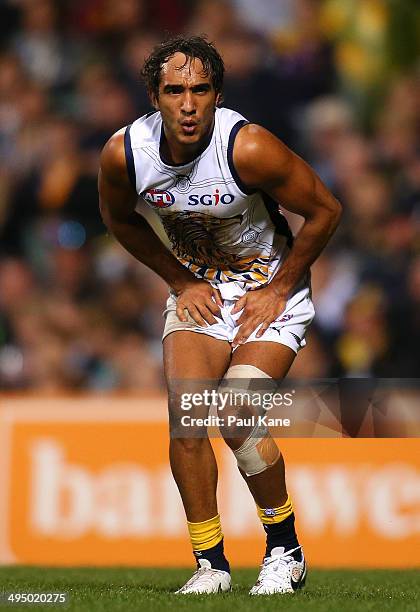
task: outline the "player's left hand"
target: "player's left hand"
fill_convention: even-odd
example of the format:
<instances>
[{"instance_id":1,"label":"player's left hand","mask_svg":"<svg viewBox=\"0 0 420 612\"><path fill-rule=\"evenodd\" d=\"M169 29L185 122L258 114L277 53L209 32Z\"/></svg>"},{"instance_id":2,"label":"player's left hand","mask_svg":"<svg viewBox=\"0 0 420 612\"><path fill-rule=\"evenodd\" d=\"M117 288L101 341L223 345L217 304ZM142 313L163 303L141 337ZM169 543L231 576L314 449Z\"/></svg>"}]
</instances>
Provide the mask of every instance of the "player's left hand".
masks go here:
<instances>
[{"instance_id":1,"label":"player's left hand","mask_svg":"<svg viewBox=\"0 0 420 612\"><path fill-rule=\"evenodd\" d=\"M235 314L244 309L236 324L240 328L232 344L233 348L245 343L251 334L259 327L256 337L259 338L263 335L273 321L277 319L284 310L287 301L287 297L278 294L271 285L260 289L248 291L245 295L238 299L231 313Z\"/></svg>"}]
</instances>

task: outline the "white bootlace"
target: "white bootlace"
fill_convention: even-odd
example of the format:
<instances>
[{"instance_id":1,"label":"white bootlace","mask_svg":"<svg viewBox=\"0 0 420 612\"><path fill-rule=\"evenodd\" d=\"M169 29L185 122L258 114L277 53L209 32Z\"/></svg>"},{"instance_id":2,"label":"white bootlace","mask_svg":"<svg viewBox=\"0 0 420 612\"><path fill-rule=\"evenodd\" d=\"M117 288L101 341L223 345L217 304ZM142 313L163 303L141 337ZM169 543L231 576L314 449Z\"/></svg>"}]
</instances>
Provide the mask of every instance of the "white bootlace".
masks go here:
<instances>
[{"instance_id":1,"label":"white bootlace","mask_svg":"<svg viewBox=\"0 0 420 612\"><path fill-rule=\"evenodd\" d=\"M192 586L197 586L209 584L211 586L212 582L211 581L211 577L218 572L210 568L199 568L194 572L192 576L187 582L180 590L182 592L188 588Z\"/></svg>"},{"instance_id":2,"label":"white bootlace","mask_svg":"<svg viewBox=\"0 0 420 612\"><path fill-rule=\"evenodd\" d=\"M288 578L291 570L289 564L296 560L290 554L301 548L300 546L280 556L265 557L261 566L261 570L258 579L257 584L260 584L267 578L276 583L282 585L284 585ZM280 568L284 569L286 571L279 571Z\"/></svg>"},{"instance_id":3,"label":"white bootlace","mask_svg":"<svg viewBox=\"0 0 420 612\"><path fill-rule=\"evenodd\" d=\"M279 577L277 574L280 564L286 568L287 568L289 563L294 560L292 556L283 556L281 557L269 557L265 558L261 567L262 568L259 577L260 580L264 579L268 575L270 575L270 578Z\"/></svg>"}]
</instances>

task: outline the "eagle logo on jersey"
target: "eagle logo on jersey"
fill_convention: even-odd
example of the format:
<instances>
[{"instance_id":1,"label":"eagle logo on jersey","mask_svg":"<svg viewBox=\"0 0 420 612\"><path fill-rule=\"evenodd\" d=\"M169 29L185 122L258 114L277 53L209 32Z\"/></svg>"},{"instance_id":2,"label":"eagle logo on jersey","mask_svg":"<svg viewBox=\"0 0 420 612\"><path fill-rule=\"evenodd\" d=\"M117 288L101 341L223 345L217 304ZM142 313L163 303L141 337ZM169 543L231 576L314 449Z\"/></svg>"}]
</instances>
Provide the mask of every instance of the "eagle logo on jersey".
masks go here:
<instances>
[{"instance_id":1,"label":"eagle logo on jersey","mask_svg":"<svg viewBox=\"0 0 420 612\"><path fill-rule=\"evenodd\" d=\"M182 259L189 259L202 266L221 267L227 267L236 263L240 257L242 245L232 245L230 240L231 234L230 228L235 225L239 227L243 217L239 215L228 219L222 219L201 213L182 211L181 212L167 214L161 217L166 232L177 256Z\"/></svg>"},{"instance_id":2,"label":"eagle logo on jersey","mask_svg":"<svg viewBox=\"0 0 420 612\"><path fill-rule=\"evenodd\" d=\"M237 215L233 217L222 219L198 212L182 211L178 213L167 213L161 217L164 228L171 243L173 252L181 262L197 275L208 280L216 280L226 282L230 280L246 280L257 285L267 282L270 256L262 256L260 244L244 244L240 241L232 243L232 233L239 230L244 220L244 215Z\"/></svg>"},{"instance_id":3,"label":"eagle logo on jersey","mask_svg":"<svg viewBox=\"0 0 420 612\"><path fill-rule=\"evenodd\" d=\"M152 189L142 192L141 197L149 204L155 208L167 208L171 206L175 203L175 197L170 191L166 190Z\"/></svg>"}]
</instances>

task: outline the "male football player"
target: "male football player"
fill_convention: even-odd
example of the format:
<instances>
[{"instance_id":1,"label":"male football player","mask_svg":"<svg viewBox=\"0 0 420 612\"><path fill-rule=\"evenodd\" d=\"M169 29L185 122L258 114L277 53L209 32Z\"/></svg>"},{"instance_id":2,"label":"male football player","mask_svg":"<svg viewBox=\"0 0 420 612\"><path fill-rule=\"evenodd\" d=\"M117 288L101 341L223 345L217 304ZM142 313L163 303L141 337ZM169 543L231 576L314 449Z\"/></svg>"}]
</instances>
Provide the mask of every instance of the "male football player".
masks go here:
<instances>
[{"instance_id":1,"label":"male football player","mask_svg":"<svg viewBox=\"0 0 420 612\"><path fill-rule=\"evenodd\" d=\"M169 393L169 420L179 423L180 406L179 381L212 379L224 386L246 389L250 379L284 379L299 349L305 345L304 334L314 315L309 283L309 270L337 227L341 207L308 165L265 128L250 123L235 111L220 107L224 68L219 52L204 37L178 37L158 45L145 62L143 75L155 110L114 134L102 151L99 179L100 205L105 224L121 244L136 258L160 275L169 286L164 335L164 367ZM222 431L253 496L266 536L266 548L261 572L251 594L291 593L304 584L306 573L305 559L295 531L293 505L286 488L283 457L266 427L254 427L243 437ZM230 589L230 567L224 553L222 529L216 501L217 466L208 436L193 436L172 435L170 443L170 463L184 506L197 569L178 593L213 593ZM159 217L170 244L170 251L135 208L140 197ZM294 238L278 205L303 217L305 223Z\"/></svg>"}]
</instances>

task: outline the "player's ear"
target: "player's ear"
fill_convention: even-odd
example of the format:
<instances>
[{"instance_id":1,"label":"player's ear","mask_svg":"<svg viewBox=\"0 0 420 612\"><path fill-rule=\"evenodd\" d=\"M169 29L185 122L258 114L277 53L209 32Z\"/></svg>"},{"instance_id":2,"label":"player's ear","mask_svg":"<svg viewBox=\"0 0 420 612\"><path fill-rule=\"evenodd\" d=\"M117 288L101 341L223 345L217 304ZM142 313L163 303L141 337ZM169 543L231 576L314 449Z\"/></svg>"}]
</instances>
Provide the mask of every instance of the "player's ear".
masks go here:
<instances>
[{"instance_id":1,"label":"player's ear","mask_svg":"<svg viewBox=\"0 0 420 612\"><path fill-rule=\"evenodd\" d=\"M222 103L223 97L221 93L219 93L221 92L217 93L215 101L215 105L216 107L220 105Z\"/></svg>"},{"instance_id":2,"label":"player's ear","mask_svg":"<svg viewBox=\"0 0 420 612\"><path fill-rule=\"evenodd\" d=\"M151 92L149 94L152 105L153 106L155 110L159 110L159 107L158 98L155 93Z\"/></svg>"}]
</instances>

